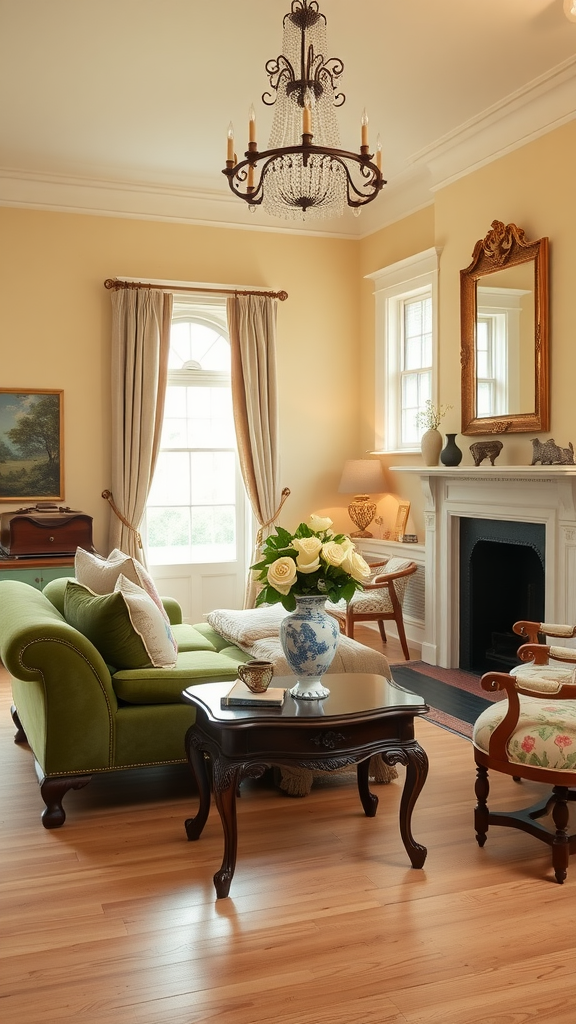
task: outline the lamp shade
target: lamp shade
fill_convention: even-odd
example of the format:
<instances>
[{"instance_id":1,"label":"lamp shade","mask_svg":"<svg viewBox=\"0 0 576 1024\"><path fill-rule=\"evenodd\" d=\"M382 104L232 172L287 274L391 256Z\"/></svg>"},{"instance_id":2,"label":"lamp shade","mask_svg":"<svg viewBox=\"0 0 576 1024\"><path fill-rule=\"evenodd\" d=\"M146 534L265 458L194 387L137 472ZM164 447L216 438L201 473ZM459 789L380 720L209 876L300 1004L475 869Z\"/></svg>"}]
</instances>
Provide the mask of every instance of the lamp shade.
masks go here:
<instances>
[{"instance_id":1,"label":"lamp shade","mask_svg":"<svg viewBox=\"0 0 576 1024\"><path fill-rule=\"evenodd\" d=\"M345 463L338 491L345 494L368 494L381 493L385 490L383 474L381 464L376 458L366 460L347 460Z\"/></svg>"}]
</instances>

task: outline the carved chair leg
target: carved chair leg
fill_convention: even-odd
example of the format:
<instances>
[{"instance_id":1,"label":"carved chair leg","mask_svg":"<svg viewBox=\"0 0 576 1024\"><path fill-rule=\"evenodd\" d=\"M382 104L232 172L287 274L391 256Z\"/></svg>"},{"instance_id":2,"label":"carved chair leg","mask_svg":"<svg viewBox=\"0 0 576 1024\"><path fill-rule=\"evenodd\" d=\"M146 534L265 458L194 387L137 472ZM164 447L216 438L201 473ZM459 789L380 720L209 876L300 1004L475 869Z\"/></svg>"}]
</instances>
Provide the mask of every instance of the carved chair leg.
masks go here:
<instances>
[{"instance_id":1,"label":"carved chair leg","mask_svg":"<svg viewBox=\"0 0 576 1024\"><path fill-rule=\"evenodd\" d=\"M477 777L475 785L475 793L478 802L476 807L474 820L476 833L476 839L480 847L483 847L485 843L489 826L489 813L487 803L489 792L489 787L488 770L483 766L477 764Z\"/></svg>"},{"instance_id":2,"label":"carved chair leg","mask_svg":"<svg viewBox=\"0 0 576 1024\"><path fill-rule=\"evenodd\" d=\"M568 798L568 788L558 786L553 789L555 800L552 815L556 830L555 836L552 845L552 859L556 880L562 885L567 875L570 852L568 832L569 815L567 802Z\"/></svg>"},{"instance_id":3,"label":"carved chair leg","mask_svg":"<svg viewBox=\"0 0 576 1024\"><path fill-rule=\"evenodd\" d=\"M348 605L346 616L345 633L349 638L354 639L354 621L352 613Z\"/></svg>"},{"instance_id":4,"label":"carved chair leg","mask_svg":"<svg viewBox=\"0 0 576 1024\"><path fill-rule=\"evenodd\" d=\"M11 715L16 729L16 733L14 737L14 741L16 744L27 743L27 738L19 718L16 707L12 704L11 709Z\"/></svg>"},{"instance_id":5,"label":"carved chair leg","mask_svg":"<svg viewBox=\"0 0 576 1024\"><path fill-rule=\"evenodd\" d=\"M406 660L410 660L410 656L405 631L403 619L401 615L396 621L398 631L398 635L400 640L403 652Z\"/></svg>"},{"instance_id":6,"label":"carved chair leg","mask_svg":"<svg viewBox=\"0 0 576 1024\"><path fill-rule=\"evenodd\" d=\"M387 642L387 638L384 625L384 620L378 618L378 626L382 641L385 645Z\"/></svg>"},{"instance_id":7,"label":"carved chair leg","mask_svg":"<svg viewBox=\"0 0 576 1024\"><path fill-rule=\"evenodd\" d=\"M64 824L66 817L62 804L63 797L69 789L80 789L86 786L91 780L91 775L81 776L58 778L48 778L41 781L40 791L46 807L41 816L43 826L47 829L59 828Z\"/></svg>"}]
</instances>

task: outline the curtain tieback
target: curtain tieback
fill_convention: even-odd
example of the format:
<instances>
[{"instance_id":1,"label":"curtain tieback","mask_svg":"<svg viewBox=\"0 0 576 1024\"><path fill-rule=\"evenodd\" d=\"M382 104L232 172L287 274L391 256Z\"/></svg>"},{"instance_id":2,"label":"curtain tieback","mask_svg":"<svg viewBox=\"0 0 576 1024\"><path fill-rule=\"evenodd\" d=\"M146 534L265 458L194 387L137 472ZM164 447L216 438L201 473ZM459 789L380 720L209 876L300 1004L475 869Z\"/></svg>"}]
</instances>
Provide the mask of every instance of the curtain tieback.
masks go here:
<instances>
[{"instance_id":1,"label":"curtain tieback","mask_svg":"<svg viewBox=\"0 0 576 1024\"><path fill-rule=\"evenodd\" d=\"M256 539L256 546L258 549L261 545L263 538L264 531L275 522L285 502L291 493L290 489L286 487L281 492L282 495L280 503L277 509L271 518L265 523L261 524L258 531Z\"/></svg>"},{"instance_id":2,"label":"curtain tieback","mask_svg":"<svg viewBox=\"0 0 576 1024\"><path fill-rule=\"evenodd\" d=\"M112 492L109 490L104 490L101 496L108 501L113 511L123 524L131 531L135 534L138 545L141 550L143 547L141 536L137 528L130 523L119 510L114 501Z\"/></svg>"}]
</instances>

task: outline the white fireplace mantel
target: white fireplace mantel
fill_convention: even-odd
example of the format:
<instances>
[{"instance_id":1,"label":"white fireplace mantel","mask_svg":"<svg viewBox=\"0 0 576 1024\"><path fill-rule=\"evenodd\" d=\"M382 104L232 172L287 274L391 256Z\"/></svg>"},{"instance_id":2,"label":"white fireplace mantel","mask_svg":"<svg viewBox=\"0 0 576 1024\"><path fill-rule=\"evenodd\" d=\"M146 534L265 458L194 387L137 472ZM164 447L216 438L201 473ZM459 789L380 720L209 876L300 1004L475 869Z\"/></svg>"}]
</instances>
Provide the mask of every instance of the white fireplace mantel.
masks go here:
<instances>
[{"instance_id":1,"label":"white fireplace mantel","mask_svg":"<svg viewBox=\"0 0 576 1024\"><path fill-rule=\"evenodd\" d=\"M394 472L416 474L420 477L425 501L425 635L421 658L428 663L445 667L459 667L459 555L459 519L463 517L545 524L545 618L547 622L576 623L576 466L487 466L429 467L419 466L390 466Z\"/></svg>"}]
</instances>

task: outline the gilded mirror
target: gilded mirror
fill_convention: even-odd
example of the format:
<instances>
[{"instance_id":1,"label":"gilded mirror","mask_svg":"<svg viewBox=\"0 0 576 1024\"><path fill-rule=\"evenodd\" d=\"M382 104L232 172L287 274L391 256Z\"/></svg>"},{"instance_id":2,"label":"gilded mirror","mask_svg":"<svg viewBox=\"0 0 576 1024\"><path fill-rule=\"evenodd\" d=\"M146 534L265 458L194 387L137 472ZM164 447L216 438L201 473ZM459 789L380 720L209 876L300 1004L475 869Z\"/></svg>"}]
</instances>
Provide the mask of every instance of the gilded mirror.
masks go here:
<instances>
[{"instance_id":1,"label":"gilded mirror","mask_svg":"<svg viewBox=\"0 0 576 1024\"><path fill-rule=\"evenodd\" d=\"M466 435L544 431L549 429L548 326L548 238L530 242L526 240L524 231L516 226L495 220L486 236L475 244L471 264L461 272L461 333L462 433Z\"/></svg>"}]
</instances>

